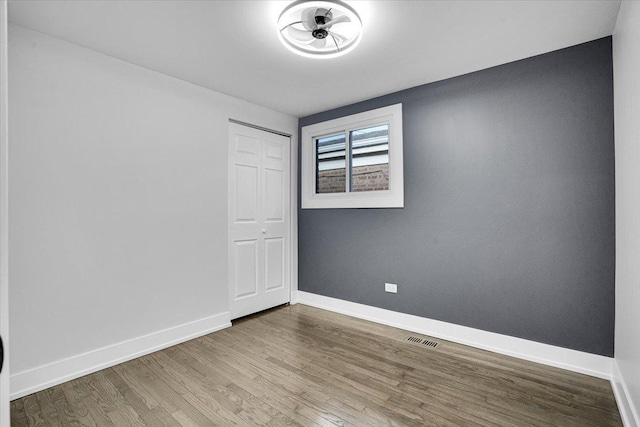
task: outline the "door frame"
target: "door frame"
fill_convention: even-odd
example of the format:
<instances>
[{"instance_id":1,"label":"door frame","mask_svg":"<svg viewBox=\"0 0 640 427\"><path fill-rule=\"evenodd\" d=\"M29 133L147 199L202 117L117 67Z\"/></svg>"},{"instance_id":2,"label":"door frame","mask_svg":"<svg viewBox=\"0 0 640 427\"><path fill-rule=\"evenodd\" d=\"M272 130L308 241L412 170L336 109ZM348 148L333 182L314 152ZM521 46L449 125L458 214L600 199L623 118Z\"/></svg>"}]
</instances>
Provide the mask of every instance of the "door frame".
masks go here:
<instances>
[{"instance_id":1,"label":"door frame","mask_svg":"<svg viewBox=\"0 0 640 427\"><path fill-rule=\"evenodd\" d=\"M0 139L0 331L4 344L4 364L0 378L0 426L8 426L10 422L9 347L8 312L9 306L8 299L9 295L8 288L8 153L8 103L7 99L8 91L8 68L7 64L8 54L8 33L7 0L0 0Z\"/></svg>"},{"instance_id":2,"label":"door frame","mask_svg":"<svg viewBox=\"0 0 640 427\"><path fill-rule=\"evenodd\" d=\"M289 188L290 192L289 215L290 220L289 233L290 244L289 263L289 274L290 286L289 301L291 305L297 303L298 279L298 181L299 155L298 138L296 134L265 127L229 117L228 122L287 137L290 139L290 159ZM229 278L232 272L228 271L226 278L227 286L226 288L229 292ZM230 237L228 223L227 225L227 242ZM227 301L231 301L231 295L227 295ZM227 134L229 134L229 125L227 128ZM230 147L227 141L227 149ZM229 171L227 171L227 178L229 175Z\"/></svg>"}]
</instances>

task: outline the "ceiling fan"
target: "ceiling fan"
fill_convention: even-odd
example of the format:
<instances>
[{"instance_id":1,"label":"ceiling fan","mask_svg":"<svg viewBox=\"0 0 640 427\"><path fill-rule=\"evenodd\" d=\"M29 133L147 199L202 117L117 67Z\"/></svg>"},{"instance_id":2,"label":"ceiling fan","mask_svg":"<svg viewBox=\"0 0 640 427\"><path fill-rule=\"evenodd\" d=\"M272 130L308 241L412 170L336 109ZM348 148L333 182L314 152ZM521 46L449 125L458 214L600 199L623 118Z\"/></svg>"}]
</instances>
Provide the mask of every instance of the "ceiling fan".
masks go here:
<instances>
[{"instance_id":1,"label":"ceiling fan","mask_svg":"<svg viewBox=\"0 0 640 427\"><path fill-rule=\"evenodd\" d=\"M284 45L294 52L305 56L320 57L333 57L341 55L354 48L360 40L362 23L359 16L353 8L340 1L297 1L288 6L281 14L278 23L278 32L280 39Z\"/></svg>"}]
</instances>

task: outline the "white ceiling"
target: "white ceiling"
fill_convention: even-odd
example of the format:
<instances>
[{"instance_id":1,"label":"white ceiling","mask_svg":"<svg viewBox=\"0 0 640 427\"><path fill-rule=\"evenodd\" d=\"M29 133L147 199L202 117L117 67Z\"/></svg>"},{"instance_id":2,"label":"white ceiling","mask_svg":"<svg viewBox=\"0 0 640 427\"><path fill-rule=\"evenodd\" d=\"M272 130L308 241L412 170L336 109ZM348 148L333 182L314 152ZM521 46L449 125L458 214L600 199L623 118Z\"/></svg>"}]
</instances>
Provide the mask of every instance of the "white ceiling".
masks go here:
<instances>
[{"instance_id":1,"label":"white ceiling","mask_svg":"<svg viewBox=\"0 0 640 427\"><path fill-rule=\"evenodd\" d=\"M285 49L278 40L275 23L280 12L290 1L77 1L29 1L9 0L10 21L126 61L217 91L299 117L415 86L467 73L611 35L614 29L620 0L522 1L349 1L360 14L364 24L362 41L354 51L343 57L322 60L300 57Z\"/></svg>"}]
</instances>

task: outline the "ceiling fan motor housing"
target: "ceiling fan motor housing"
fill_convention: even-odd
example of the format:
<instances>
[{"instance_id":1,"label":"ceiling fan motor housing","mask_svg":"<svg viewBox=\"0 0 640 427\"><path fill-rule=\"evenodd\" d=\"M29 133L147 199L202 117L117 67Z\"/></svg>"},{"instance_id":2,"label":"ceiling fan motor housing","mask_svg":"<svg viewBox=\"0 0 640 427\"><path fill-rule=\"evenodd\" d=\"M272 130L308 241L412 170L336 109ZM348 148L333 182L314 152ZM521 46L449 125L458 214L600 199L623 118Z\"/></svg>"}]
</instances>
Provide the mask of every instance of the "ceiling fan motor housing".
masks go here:
<instances>
[{"instance_id":1,"label":"ceiling fan motor housing","mask_svg":"<svg viewBox=\"0 0 640 427\"><path fill-rule=\"evenodd\" d=\"M315 21L317 25L322 25L326 24L326 22L330 21L333 19L333 15L330 10L323 8L317 8L315 14Z\"/></svg>"},{"instance_id":2,"label":"ceiling fan motor housing","mask_svg":"<svg viewBox=\"0 0 640 427\"><path fill-rule=\"evenodd\" d=\"M317 39L322 39L326 38L328 34L327 30L323 29L314 29L312 33L313 37L314 37Z\"/></svg>"}]
</instances>

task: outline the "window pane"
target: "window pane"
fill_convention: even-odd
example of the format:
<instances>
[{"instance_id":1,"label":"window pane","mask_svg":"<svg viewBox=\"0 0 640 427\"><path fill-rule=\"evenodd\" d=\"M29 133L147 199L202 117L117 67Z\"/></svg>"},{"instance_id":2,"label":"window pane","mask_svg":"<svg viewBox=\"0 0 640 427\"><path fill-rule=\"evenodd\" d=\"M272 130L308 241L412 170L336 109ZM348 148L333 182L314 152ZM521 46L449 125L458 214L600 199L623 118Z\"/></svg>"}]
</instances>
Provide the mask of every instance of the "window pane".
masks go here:
<instances>
[{"instance_id":1,"label":"window pane","mask_svg":"<svg viewBox=\"0 0 640 427\"><path fill-rule=\"evenodd\" d=\"M344 193L346 190L346 164L345 133L316 139L316 157L317 161L316 176L316 193Z\"/></svg>"},{"instance_id":2,"label":"window pane","mask_svg":"<svg viewBox=\"0 0 640 427\"><path fill-rule=\"evenodd\" d=\"M351 147L351 192L389 190L389 126L386 124L367 128L356 130L350 132Z\"/></svg>"}]
</instances>

